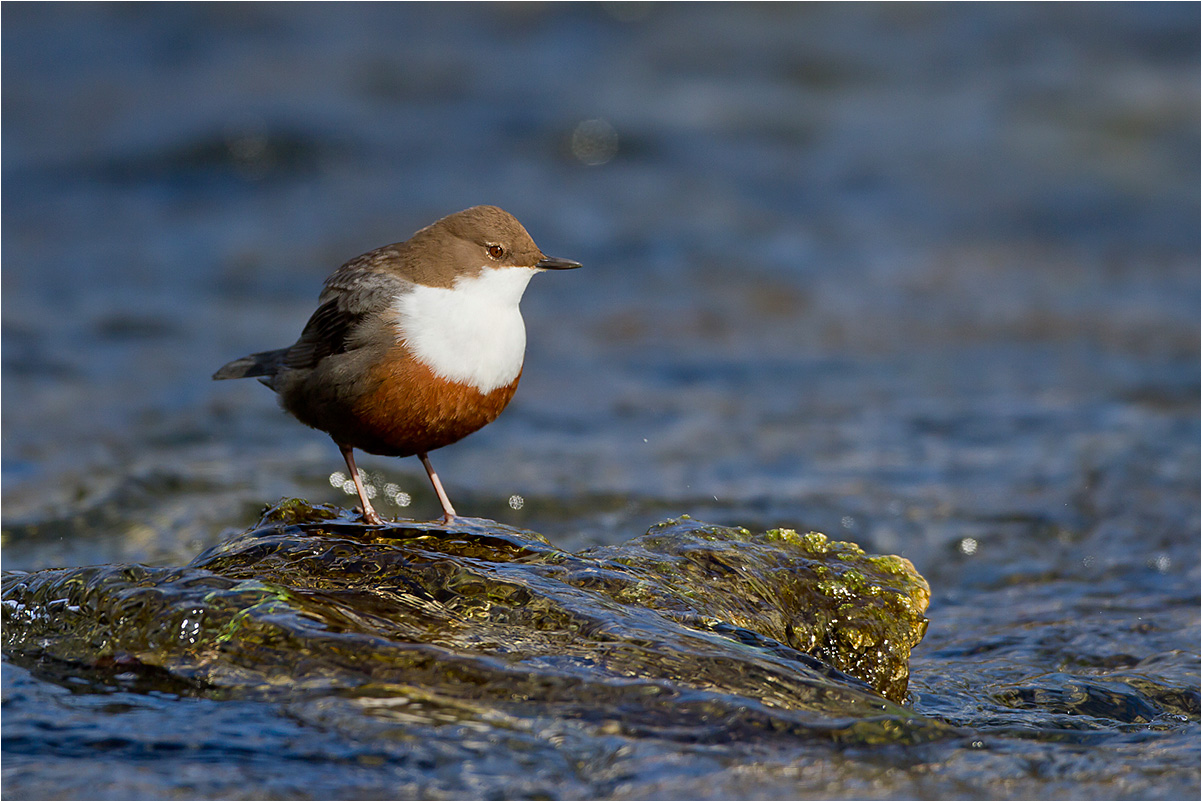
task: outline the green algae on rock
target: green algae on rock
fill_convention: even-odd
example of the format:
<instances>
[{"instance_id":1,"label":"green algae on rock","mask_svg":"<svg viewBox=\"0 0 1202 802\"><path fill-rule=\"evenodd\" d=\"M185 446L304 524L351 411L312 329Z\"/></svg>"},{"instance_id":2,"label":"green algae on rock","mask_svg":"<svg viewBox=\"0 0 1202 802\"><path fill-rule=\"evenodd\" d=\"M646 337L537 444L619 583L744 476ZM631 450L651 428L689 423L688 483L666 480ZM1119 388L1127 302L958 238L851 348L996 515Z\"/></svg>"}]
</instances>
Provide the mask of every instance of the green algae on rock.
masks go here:
<instances>
[{"instance_id":1,"label":"green algae on rock","mask_svg":"<svg viewBox=\"0 0 1202 802\"><path fill-rule=\"evenodd\" d=\"M829 540L819 532L804 534L778 529L756 535L744 529L708 525L686 519L658 524L644 536L617 547L584 552L589 556L614 560L634 570L653 573L657 579L644 587L655 589L641 600L652 609L681 609L680 621L691 626L739 627L784 644L862 680L887 697L899 702L906 695L909 652L924 636L927 624L924 614L930 598L929 586L909 561L901 557L868 555L855 544Z\"/></svg>"},{"instance_id":2,"label":"green algae on rock","mask_svg":"<svg viewBox=\"0 0 1202 802\"><path fill-rule=\"evenodd\" d=\"M556 549L540 536L484 520L464 519L449 525L402 522L375 528L352 521L342 510L289 499L268 512L255 528L200 555L187 567L102 566L3 576L4 649L13 659L65 661L83 668L111 664L154 672L209 694L320 699L322 694L364 699L363 714L439 721L469 719L488 727L550 716L618 732L705 741L793 734L855 742L908 741L946 736L951 730L903 708L909 650L922 638L928 588L906 560L868 556L854 546L778 529L761 534L686 520L663 522L627 544L573 554Z\"/></svg>"}]
</instances>

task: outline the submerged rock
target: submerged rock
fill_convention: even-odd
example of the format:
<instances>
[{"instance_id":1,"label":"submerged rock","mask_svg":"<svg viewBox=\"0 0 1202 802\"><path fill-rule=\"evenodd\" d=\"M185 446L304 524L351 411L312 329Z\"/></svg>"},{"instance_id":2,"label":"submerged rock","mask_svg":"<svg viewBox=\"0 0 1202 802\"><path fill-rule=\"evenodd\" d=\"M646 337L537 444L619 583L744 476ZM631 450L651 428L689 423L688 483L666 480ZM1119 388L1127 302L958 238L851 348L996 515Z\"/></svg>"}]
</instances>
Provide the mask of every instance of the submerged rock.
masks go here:
<instances>
[{"instance_id":1,"label":"submerged rock","mask_svg":"<svg viewBox=\"0 0 1202 802\"><path fill-rule=\"evenodd\" d=\"M859 742L939 737L948 729L898 706L906 692L909 651L924 635L929 587L904 558L869 556L854 545L779 529L760 534L683 519L665 522L626 544L568 554L539 536L489 521L466 519L449 526L400 522L381 528L353 522L343 510L291 500L272 508L255 528L175 569L112 565L3 576L4 648L10 657L146 673L206 693L324 699L332 693L367 700L362 712L391 720L464 721L506 727L550 716L619 732L701 740L791 732Z\"/></svg>"}]
</instances>

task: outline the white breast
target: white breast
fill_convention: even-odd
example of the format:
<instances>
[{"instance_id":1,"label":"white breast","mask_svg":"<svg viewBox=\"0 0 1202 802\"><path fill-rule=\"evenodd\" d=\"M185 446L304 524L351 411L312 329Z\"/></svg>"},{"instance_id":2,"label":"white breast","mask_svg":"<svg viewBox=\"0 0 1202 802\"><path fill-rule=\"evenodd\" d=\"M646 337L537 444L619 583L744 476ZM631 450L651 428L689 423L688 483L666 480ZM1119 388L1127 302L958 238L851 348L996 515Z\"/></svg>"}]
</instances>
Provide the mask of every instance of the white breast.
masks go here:
<instances>
[{"instance_id":1,"label":"white breast","mask_svg":"<svg viewBox=\"0 0 1202 802\"><path fill-rule=\"evenodd\" d=\"M399 340L439 377L472 386L484 394L509 384L519 375L524 360L525 330L518 304L529 281L536 271L530 268L486 268L475 277L456 279L451 289L416 285L410 292L397 296L392 307Z\"/></svg>"}]
</instances>

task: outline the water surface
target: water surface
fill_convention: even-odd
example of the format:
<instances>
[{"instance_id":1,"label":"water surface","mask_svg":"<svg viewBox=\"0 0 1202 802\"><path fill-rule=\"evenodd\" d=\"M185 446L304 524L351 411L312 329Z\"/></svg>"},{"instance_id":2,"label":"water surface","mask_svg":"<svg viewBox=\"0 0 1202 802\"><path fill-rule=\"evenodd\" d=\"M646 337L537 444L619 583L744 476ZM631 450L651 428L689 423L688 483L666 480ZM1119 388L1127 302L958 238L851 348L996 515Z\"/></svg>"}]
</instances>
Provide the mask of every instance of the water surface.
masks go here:
<instances>
[{"instance_id":1,"label":"water surface","mask_svg":"<svg viewBox=\"0 0 1202 802\"><path fill-rule=\"evenodd\" d=\"M566 552L619 545L678 515L757 532L784 525L909 558L932 586L929 630L911 657L908 710L968 736L902 744L832 746L794 737L690 739L690 727L629 737L547 716L503 739L468 722L381 717L375 730L336 697L318 714L277 697L225 699L117 667L4 662L4 794L9 797L327 797L415 796L1195 798L1199 792L1199 303L1198 16L1192 5L950 6L4 6L3 13L3 561L6 571L113 564L176 568L252 525L281 496L348 505L333 444L283 415L262 386L208 380L231 357L292 342L311 310L323 278L342 261L471 204L496 203L517 215L546 252L583 261L587 269L534 280L523 304L530 342L521 389L499 422L433 457L460 511L540 533ZM385 515L424 518L438 509L417 462L364 458Z\"/></svg>"}]
</instances>

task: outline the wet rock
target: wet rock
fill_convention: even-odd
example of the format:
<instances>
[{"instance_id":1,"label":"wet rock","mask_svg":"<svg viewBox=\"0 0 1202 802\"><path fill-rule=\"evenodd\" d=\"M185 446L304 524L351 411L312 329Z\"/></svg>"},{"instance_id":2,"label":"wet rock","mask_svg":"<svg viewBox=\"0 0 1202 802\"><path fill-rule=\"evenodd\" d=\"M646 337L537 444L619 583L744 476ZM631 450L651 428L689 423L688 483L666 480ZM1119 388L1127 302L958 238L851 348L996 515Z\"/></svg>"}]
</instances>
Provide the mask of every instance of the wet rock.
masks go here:
<instances>
[{"instance_id":1,"label":"wet rock","mask_svg":"<svg viewBox=\"0 0 1202 802\"><path fill-rule=\"evenodd\" d=\"M760 534L683 519L664 522L628 544L573 553L558 550L539 535L474 518L447 525L400 522L381 528L356 523L342 510L289 499L269 511L255 528L177 568L111 565L3 576L4 645L10 659L73 664L83 670L166 677L204 693L322 698L330 693L379 700L364 710L370 715L404 715L426 721L471 720L488 726L549 715L619 732L706 741L789 732L860 743L946 736L947 728L898 706L906 691L909 652L925 632L929 588L906 559L866 555L855 545L779 529Z\"/></svg>"}]
</instances>

